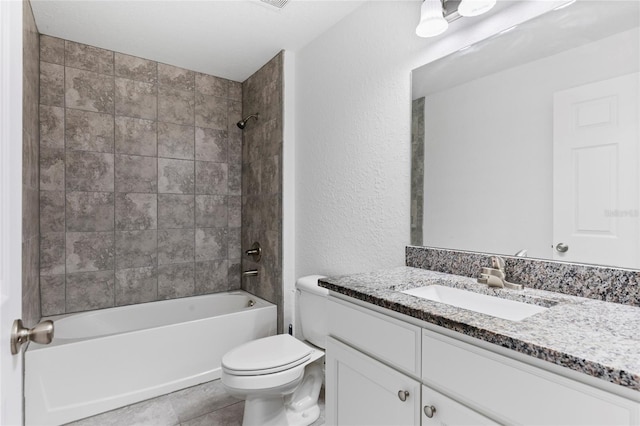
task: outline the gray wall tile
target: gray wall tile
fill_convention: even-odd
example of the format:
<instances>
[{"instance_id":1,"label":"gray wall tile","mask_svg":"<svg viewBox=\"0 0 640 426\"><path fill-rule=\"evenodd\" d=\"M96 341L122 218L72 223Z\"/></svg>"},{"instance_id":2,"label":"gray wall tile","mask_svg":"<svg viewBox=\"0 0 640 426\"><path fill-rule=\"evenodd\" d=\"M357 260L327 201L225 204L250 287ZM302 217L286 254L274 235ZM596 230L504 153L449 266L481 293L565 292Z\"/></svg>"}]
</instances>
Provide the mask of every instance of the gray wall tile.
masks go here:
<instances>
[{"instance_id":1,"label":"gray wall tile","mask_svg":"<svg viewBox=\"0 0 640 426\"><path fill-rule=\"evenodd\" d=\"M195 189L194 180L194 161L158 158L158 192L163 193L172 193L193 194Z\"/></svg>"},{"instance_id":2,"label":"gray wall tile","mask_svg":"<svg viewBox=\"0 0 640 426\"><path fill-rule=\"evenodd\" d=\"M99 153L79 151L67 151L66 156L66 184L65 186L68 191L95 191L112 192L114 189L114 158L113 154Z\"/></svg>"},{"instance_id":3,"label":"gray wall tile","mask_svg":"<svg viewBox=\"0 0 640 426\"><path fill-rule=\"evenodd\" d=\"M62 65L64 65L64 40L59 38L49 36L42 34L40 37L40 61L52 63Z\"/></svg>"},{"instance_id":4,"label":"gray wall tile","mask_svg":"<svg viewBox=\"0 0 640 426\"><path fill-rule=\"evenodd\" d=\"M200 93L196 93L195 100L195 125L201 127L223 130L228 130L228 123L227 119L228 115L228 110L227 99L207 95Z\"/></svg>"},{"instance_id":5,"label":"gray wall tile","mask_svg":"<svg viewBox=\"0 0 640 426\"><path fill-rule=\"evenodd\" d=\"M113 52L99 48L70 41L65 41L65 66L86 70L108 75L113 75L114 67L114 56Z\"/></svg>"},{"instance_id":6,"label":"gray wall tile","mask_svg":"<svg viewBox=\"0 0 640 426\"><path fill-rule=\"evenodd\" d=\"M114 194L105 192L66 192L66 230L72 232L82 232L113 231L114 227Z\"/></svg>"},{"instance_id":7,"label":"gray wall tile","mask_svg":"<svg viewBox=\"0 0 640 426\"><path fill-rule=\"evenodd\" d=\"M158 299L171 299L195 295L195 267L193 262L175 264L161 265L158 268Z\"/></svg>"},{"instance_id":8,"label":"gray wall tile","mask_svg":"<svg viewBox=\"0 0 640 426\"><path fill-rule=\"evenodd\" d=\"M115 126L116 152L119 153L140 155L149 156L157 156L157 125L155 121L135 118L116 116L115 121Z\"/></svg>"},{"instance_id":9,"label":"gray wall tile","mask_svg":"<svg viewBox=\"0 0 640 426\"><path fill-rule=\"evenodd\" d=\"M194 228L195 204L194 195L158 194L158 225L159 229L183 228Z\"/></svg>"},{"instance_id":10,"label":"gray wall tile","mask_svg":"<svg viewBox=\"0 0 640 426\"><path fill-rule=\"evenodd\" d=\"M229 290L241 289L241 277L242 267L241 260L229 260L228 277L228 282Z\"/></svg>"},{"instance_id":11,"label":"gray wall tile","mask_svg":"<svg viewBox=\"0 0 640 426\"><path fill-rule=\"evenodd\" d=\"M65 114L63 108L44 105L40 105L39 109L40 129L40 147L45 148L50 148L65 149L65 139L64 130Z\"/></svg>"},{"instance_id":12,"label":"gray wall tile","mask_svg":"<svg viewBox=\"0 0 640 426\"><path fill-rule=\"evenodd\" d=\"M229 269L227 260L218 260L216 261L212 261L196 262L195 293L199 295L229 290L229 282L228 277Z\"/></svg>"},{"instance_id":13,"label":"gray wall tile","mask_svg":"<svg viewBox=\"0 0 640 426\"><path fill-rule=\"evenodd\" d=\"M65 274L65 233L43 233L40 237L40 275L48 275Z\"/></svg>"},{"instance_id":14,"label":"gray wall tile","mask_svg":"<svg viewBox=\"0 0 640 426\"><path fill-rule=\"evenodd\" d=\"M196 161L196 194L223 195L228 193L228 165L225 163L219 163Z\"/></svg>"},{"instance_id":15,"label":"gray wall tile","mask_svg":"<svg viewBox=\"0 0 640 426\"><path fill-rule=\"evenodd\" d=\"M110 153L114 153L114 126L113 115L109 114L84 111L71 109L67 109L65 122L66 150L90 151Z\"/></svg>"},{"instance_id":16,"label":"gray wall tile","mask_svg":"<svg viewBox=\"0 0 640 426\"><path fill-rule=\"evenodd\" d=\"M185 91L193 91L195 86L195 72L185 69L170 65L159 63L158 66L158 78L160 85L166 86Z\"/></svg>"},{"instance_id":17,"label":"gray wall tile","mask_svg":"<svg viewBox=\"0 0 640 426\"><path fill-rule=\"evenodd\" d=\"M44 233L49 232L65 232L65 195L64 191L40 191L40 231Z\"/></svg>"},{"instance_id":18,"label":"gray wall tile","mask_svg":"<svg viewBox=\"0 0 640 426\"><path fill-rule=\"evenodd\" d=\"M157 193L157 158L153 157L134 156L126 155L115 155L115 191L121 192Z\"/></svg>"},{"instance_id":19,"label":"gray wall tile","mask_svg":"<svg viewBox=\"0 0 640 426\"><path fill-rule=\"evenodd\" d=\"M194 133L194 127L168 123L158 122L158 157L194 160L194 143L195 138Z\"/></svg>"},{"instance_id":20,"label":"gray wall tile","mask_svg":"<svg viewBox=\"0 0 640 426\"><path fill-rule=\"evenodd\" d=\"M21 293L22 317L27 327L35 325L41 316L41 303L39 277L40 240L39 219L39 111L40 83L39 71L40 39L29 1L21 3L22 9L22 128L22 180L21 184L22 198L22 236L21 253L22 257L21 268Z\"/></svg>"},{"instance_id":21,"label":"gray wall tile","mask_svg":"<svg viewBox=\"0 0 640 426\"><path fill-rule=\"evenodd\" d=\"M123 54L116 52L115 55L115 76L153 84L157 83L157 64L156 62L133 56Z\"/></svg>"},{"instance_id":22,"label":"gray wall tile","mask_svg":"<svg viewBox=\"0 0 640 426\"><path fill-rule=\"evenodd\" d=\"M49 276L40 276L40 287L42 303L41 306L41 312L42 316L49 316L63 314L66 312L65 307L65 275L53 275Z\"/></svg>"},{"instance_id":23,"label":"gray wall tile","mask_svg":"<svg viewBox=\"0 0 640 426\"><path fill-rule=\"evenodd\" d=\"M225 98L229 98L229 92L230 82L229 80L214 76L200 73L196 73L195 82L196 91L203 94L213 96Z\"/></svg>"},{"instance_id":24,"label":"gray wall tile","mask_svg":"<svg viewBox=\"0 0 640 426\"><path fill-rule=\"evenodd\" d=\"M65 186L65 157L64 150L44 148L40 150L40 189L50 191L64 190Z\"/></svg>"},{"instance_id":25,"label":"gray wall tile","mask_svg":"<svg viewBox=\"0 0 640 426\"><path fill-rule=\"evenodd\" d=\"M242 226L242 196L228 196L228 227L238 227Z\"/></svg>"},{"instance_id":26,"label":"gray wall tile","mask_svg":"<svg viewBox=\"0 0 640 426\"><path fill-rule=\"evenodd\" d=\"M23 192L27 211L23 216L25 235L36 233L23 243L24 277L34 276L38 283L39 268L46 286L38 303L44 312L54 314L109 307L118 304L138 303L159 298L185 297L195 293L196 226L198 230L198 256L200 267L200 292L222 291L240 286L240 271L239 256L239 232L242 214L242 197L239 192L243 133L235 124L242 118L242 87L240 83L74 42L64 40L46 36L37 37L34 23L36 54L25 53L36 66L25 65L25 118L35 113L34 128L25 127ZM275 121L270 127L263 126L248 139L254 141L252 153L257 161L276 148L260 145L260 139L273 136L280 127ZM270 206L256 200L251 217L262 219L259 210ZM268 121L278 108L256 106ZM37 287L26 285L23 293L28 300ZM31 80L44 86L33 91ZM198 95L197 119L200 124L196 130L196 91ZM277 98L269 88L265 99ZM261 92L267 80L255 86ZM42 239L37 235L39 227L43 231ZM30 304L24 311L31 316ZM42 59L38 68L38 51ZM200 195L196 195L196 179Z\"/></svg>"},{"instance_id":27,"label":"gray wall tile","mask_svg":"<svg viewBox=\"0 0 640 426\"><path fill-rule=\"evenodd\" d=\"M228 228L228 259L241 259L242 255L241 242L241 228Z\"/></svg>"},{"instance_id":28,"label":"gray wall tile","mask_svg":"<svg viewBox=\"0 0 640 426\"><path fill-rule=\"evenodd\" d=\"M113 271L100 271L98 272L92 272L68 274L66 277L66 312L74 312L114 307L114 285L115 283Z\"/></svg>"},{"instance_id":29,"label":"gray wall tile","mask_svg":"<svg viewBox=\"0 0 640 426\"><path fill-rule=\"evenodd\" d=\"M196 127L195 132L195 160L217 162L227 162L228 143L226 130L220 130Z\"/></svg>"},{"instance_id":30,"label":"gray wall tile","mask_svg":"<svg viewBox=\"0 0 640 426\"><path fill-rule=\"evenodd\" d=\"M157 228L157 194L129 193L117 193L115 201L115 216L116 230L122 231L127 230L148 230Z\"/></svg>"},{"instance_id":31,"label":"gray wall tile","mask_svg":"<svg viewBox=\"0 0 640 426\"><path fill-rule=\"evenodd\" d=\"M228 193L231 195L242 195L242 165L238 164L229 164L228 169Z\"/></svg>"},{"instance_id":32,"label":"gray wall tile","mask_svg":"<svg viewBox=\"0 0 640 426\"><path fill-rule=\"evenodd\" d=\"M67 108L73 108L96 112L113 113L114 109L114 81L113 77L104 75L89 71L80 70L73 68L65 67L65 104Z\"/></svg>"},{"instance_id":33,"label":"gray wall tile","mask_svg":"<svg viewBox=\"0 0 640 426\"><path fill-rule=\"evenodd\" d=\"M163 122L194 126L194 107L195 105L194 92L185 91L162 86L158 88L158 119Z\"/></svg>"},{"instance_id":34,"label":"gray wall tile","mask_svg":"<svg viewBox=\"0 0 640 426\"><path fill-rule=\"evenodd\" d=\"M195 197L196 209L196 226L204 228L207 227L224 227L228 226L228 205L226 196L216 195L198 195Z\"/></svg>"},{"instance_id":35,"label":"gray wall tile","mask_svg":"<svg viewBox=\"0 0 640 426\"><path fill-rule=\"evenodd\" d=\"M267 156L262 159L261 164L261 175L260 182L261 186L260 191L261 194L277 194L281 192L280 155L274 156Z\"/></svg>"},{"instance_id":36,"label":"gray wall tile","mask_svg":"<svg viewBox=\"0 0 640 426\"><path fill-rule=\"evenodd\" d=\"M114 269L114 236L113 232L66 232L66 273L110 270Z\"/></svg>"},{"instance_id":37,"label":"gray wall tile","mask_svg":"<svg viewBox=\"0 0 640 426\"><path fill-rule=\"evenodd\" d=\"M149 230L147 231L124 231L115 233L116 255L116 269L124 269L138 267L156 266L157 262L157 230Z\"/></svg>"},{"instance_id":38,"label":"gray wall tile","mask_svg":"<svg viewBox=\"0 0 640 426\"><path fill-rule=\"evenodd\" d=\"M229 99L235 101L241 102L242 100L242 86L241 82L229 81Z\"/></svg>"},{"instance_id":39,"label":"gray wall tile","mask_svg":"<svg viewBox=\"0 0 640 426\"><path fill-rule=\"evenodd\" d=\"M228 228L197 228L195 234L195 244L196 248L195 257L196 261L200 261L226 259L228 256Z\"/></svg>"},{"instance_id":40,"label":"gray wall tile","mask_svg":"<svg viewBox=\"0 0 640 426\"><path fill-rule=\"evenodd\" d=\"M116 77L115 80L115 112L117 115L154 120L157 118L157 86L153 84Z\"/></svg>"},{"instance_id":41,"label":"gray wall tile","mask_svg":"<svg viewBox=\"0 0 640 426\"><path fill-rule=\"evenodd\" d=\"M40 62L40 104L54 106L63 107L65 100L64 75L64 67L61 65L53 64L45 62Z\"/></svg>"},{"instance_id":42,"label":"gray wall tile","mask_svg":"<svg viewBox=\"0 0 640 426\"><path fill-rule=\"evenodd\" d=\"M158 231L158 265L167 264L189 262L193 262L195 252L194 229L169 229Z\"/></svg>"},{"instance_id":43,"label":"gray wall tile","mask_svg":"<svg viewBox=\"0 0 640 426\"><path fill-rule=\"evenodd\" d=\"M117 270L115 273L115 296L116 306L127 305L131 304L148 302L156 300L157 296L157 271L155 266L150 267Z\"/></svg>"}]
</instances>

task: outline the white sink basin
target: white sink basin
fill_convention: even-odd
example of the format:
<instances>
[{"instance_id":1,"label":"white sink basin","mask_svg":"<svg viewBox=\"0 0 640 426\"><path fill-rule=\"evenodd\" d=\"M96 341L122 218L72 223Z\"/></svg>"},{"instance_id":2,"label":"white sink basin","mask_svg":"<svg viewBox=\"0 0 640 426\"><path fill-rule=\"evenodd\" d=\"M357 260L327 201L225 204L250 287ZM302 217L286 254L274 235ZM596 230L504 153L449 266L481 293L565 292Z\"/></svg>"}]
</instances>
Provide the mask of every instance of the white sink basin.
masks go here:
<instances>
[{"instance_id":1,"label":"white sink basin","mask_svg":"<svg viewBox=\"0 0 640 426\"><path fill-rule=\"evenodd\" d=\"M549 309L548 308L536 305L504 299L455 288L437 285L431 285L423 287L402 291L403 293L430 300L447 304L461 308L513 321L520 321L531 316Z\"/></svg>"}]
</instances>

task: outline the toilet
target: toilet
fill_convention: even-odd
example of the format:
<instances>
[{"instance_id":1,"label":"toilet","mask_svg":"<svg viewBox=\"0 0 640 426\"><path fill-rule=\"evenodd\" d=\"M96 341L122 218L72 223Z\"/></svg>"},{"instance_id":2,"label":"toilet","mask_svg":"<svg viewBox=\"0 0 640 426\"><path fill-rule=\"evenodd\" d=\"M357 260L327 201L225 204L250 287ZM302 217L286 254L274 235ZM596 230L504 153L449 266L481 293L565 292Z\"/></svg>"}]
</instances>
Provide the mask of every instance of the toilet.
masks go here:
<instances>
[{"instance_id":1,"label":"toilet","mask_svg":"<svg viewBox=\"0 0 640 426\"><path fill-rule=\"evenodd\" d=\"M251 341L235 348L224 355L222 359L222 383L227 392L237 398L245 400L243 426L285 426L306 426L317 420L320 414L318 399L324 376L324 351L327 333L326 304L328 290L318 286L319 275L301 277L296 283L296 302L301 335L306 341L299 340L288 334L276 335Z\"/></svg>"}]
</instances>

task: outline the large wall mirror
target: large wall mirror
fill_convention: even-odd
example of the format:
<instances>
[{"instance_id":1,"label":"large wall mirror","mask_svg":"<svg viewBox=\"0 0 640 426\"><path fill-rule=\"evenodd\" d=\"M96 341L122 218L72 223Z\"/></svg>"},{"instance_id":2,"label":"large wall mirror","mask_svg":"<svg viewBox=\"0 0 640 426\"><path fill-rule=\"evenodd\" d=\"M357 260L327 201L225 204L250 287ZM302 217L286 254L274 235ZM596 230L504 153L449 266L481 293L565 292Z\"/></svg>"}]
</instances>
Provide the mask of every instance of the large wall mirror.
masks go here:
<instances>
[{"instance_id":1,"label":"large wall mirror","mask_svg":"<svg viewBox=\"0 0 640 426\"><path fill-rule=\"evenodd\" d=\"M552 11L417 69L412 72L414 176L412 180L412 243L436 247L506 254L525 253L531 257L640 269L640 142L639 138L640 50L640 1L579 0L569 6Z\"/></svg>"}]
</instances>

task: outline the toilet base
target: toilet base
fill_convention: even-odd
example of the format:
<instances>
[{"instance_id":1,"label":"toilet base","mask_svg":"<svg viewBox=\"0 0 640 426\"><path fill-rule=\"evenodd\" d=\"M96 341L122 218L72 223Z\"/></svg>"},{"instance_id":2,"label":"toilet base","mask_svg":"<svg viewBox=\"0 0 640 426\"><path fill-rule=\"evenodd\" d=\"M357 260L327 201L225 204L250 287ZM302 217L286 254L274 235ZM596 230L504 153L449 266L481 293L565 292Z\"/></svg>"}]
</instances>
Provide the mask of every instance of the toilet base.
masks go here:
<instances>
[{"instance_id":1,"label":"toilet base","mask_svg":"<svg viewBox=\"0 0 640 426\"><path fill-rule=\"evenodd\" d=\"M306 366L304 375L301 379L286 386L290 390L282 388L280 392L272 394L265 392L246 397L244 411L243 426L309 426L320 417L320 409L318 405L318 400L323 380L323 358Z\"/></svg>"}]
</instances>

